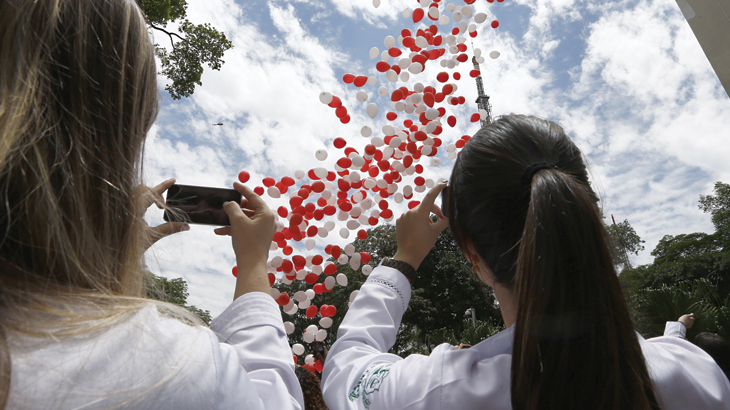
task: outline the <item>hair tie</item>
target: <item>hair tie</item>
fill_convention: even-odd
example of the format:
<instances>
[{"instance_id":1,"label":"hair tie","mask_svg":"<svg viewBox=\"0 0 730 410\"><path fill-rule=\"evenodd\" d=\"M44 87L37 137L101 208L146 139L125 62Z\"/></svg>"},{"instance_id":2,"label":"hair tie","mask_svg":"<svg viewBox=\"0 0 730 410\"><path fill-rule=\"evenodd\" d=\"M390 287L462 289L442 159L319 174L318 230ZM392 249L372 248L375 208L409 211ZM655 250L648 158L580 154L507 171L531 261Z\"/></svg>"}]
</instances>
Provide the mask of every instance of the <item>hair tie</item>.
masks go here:
<instances>
[{"instance_id":1,"label":"hair tie","mask_svg":"<svg viewBox=\"0 0 730 410\"><path fill-rule=\"evenodd\" d=\"M521 179L521 184L523 187L530 186L533 178L534 174L543 169L547 169L551 168L554 169L558 166L542 162L540 163L534 163L528 167L526 169L523 173Z\"/></svg>"}]
</instances>

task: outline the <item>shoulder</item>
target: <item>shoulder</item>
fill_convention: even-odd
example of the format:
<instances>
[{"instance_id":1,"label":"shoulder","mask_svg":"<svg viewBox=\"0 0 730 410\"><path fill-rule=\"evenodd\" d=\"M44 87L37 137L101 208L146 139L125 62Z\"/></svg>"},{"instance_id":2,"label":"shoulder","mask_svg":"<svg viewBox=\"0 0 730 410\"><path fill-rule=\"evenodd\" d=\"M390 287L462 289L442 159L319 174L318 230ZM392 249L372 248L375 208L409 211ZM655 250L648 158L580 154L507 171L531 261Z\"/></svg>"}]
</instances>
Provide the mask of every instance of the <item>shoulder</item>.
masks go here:
<instances>
[{"instance_id":1,"label":"shoulder","mask_svg":"<svg viewBox=\"0 0 730 410\"><path fill-rule=\"evenodd\" d=\"M209 329L187 324L159 313L156 306L148 305L104 330L66 340L32 340L23 348L18 348L16 343L11 347L12 369L11 404L16 399L27 403L20 408L35 407L29 403L37 404L36 408L73 408L95 403L91 408L134 404L134 408L173 408L186 402L212 407L216 397L216 366L214 355L214 335ZM14 342L22 342L29 339L21 339Z\"/></svg>"},{"instance_id":2,"label":"shoulder","mask_svg":"<svg viewBox=\"0 0 730 410\"><path fill-rule=\"evenodd\" d=\"M685 340L675 337L657 337L646 340L638 336L651 378L654 383L662 408L666 410L688 408L719 409L727 409L730 401L730 384L715 361L705 352L695 345Z\"/></svg>"}]
</instances>

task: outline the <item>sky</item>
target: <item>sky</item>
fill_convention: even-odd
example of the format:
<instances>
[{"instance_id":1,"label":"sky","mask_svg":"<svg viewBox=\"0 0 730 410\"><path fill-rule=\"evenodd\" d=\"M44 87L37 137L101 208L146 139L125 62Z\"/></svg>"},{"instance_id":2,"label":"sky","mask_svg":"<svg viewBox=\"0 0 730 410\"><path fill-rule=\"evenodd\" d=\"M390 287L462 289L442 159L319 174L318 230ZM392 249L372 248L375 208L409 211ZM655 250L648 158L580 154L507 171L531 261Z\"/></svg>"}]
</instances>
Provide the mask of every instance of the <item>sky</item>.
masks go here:
<instances>
[{"instance_id":1,"label":"sky","mask_svg":"<svg viewBox=\"0 0 730 410\"><path fill-rule=\"evenodd\" d=\"M587 157L593 185L601 197L604 215L630 221L647 248L632 260L637 264L652 263L651 251L664 235L714 231L709 216L698 209L698 196L711 193L715 181L730 182L730 99L720 84L700 46L674 0L590 1L568 0L477 0L471 7L487 14L486 22L478 25L476 38L465 36L470 58L478 48L486 59L481 65L482 78L495 116L512 113L536 115L560 123ZM209 23L226 34L235 46L225 54L221 71L206 70L192 97L173 101L164 89L167 79L160 75L161 110L146 142L144 170L148 186L174 176L180 184L230 187L242 169L251 173L251 186L260 185L263 177L295 176L295 171L323 167L331 170L342 153L331 144L338 136L360 151L370 140L360 134L365 125L382 138L386 112L392 110L389 98L378 95L378 88L439 84L435 76L441 71L462 73L454 95L464 95L467 104L447 108L458 120L454 128L443 123L443 147L477 131L479 125L468 120L476 110L477 90L468 61L450 70L430 61L425 71L404 81L391 82L374 68L380 57L369 58L371 47L383 52L387 35L397 39L404 27L414 32L433 23L403 18L403 9L420 7L416 0L381 0L378 8L369 0L188 0L188 18L195 23ZM189 302L217 316L232 300L235 279L230 272L236 261L229 238L215 236L209 226L193 226L191 230L160 241L145 255L150 270L165 277L183 277L189 285ZM437 166L422 158L427 179L448 178L453 162L442 148ZM343 125L333 109L319 102L322 91L339 96L352 119ZM333 218L338 226L325 238L317 237L315 252L331 242L343 246L354 239L354 230L346 240L337 233L342 223ZM374 76L378 83L359 88L343 82L343 74ZM162 213L154 208L146 215L151 224L162 223ZM365 106L372 101L380 110L374 119L367 115ZM288 199L264 197L274 210ZM328 151L328 159L319 162L314 153L320 148ZM159 45L169 47L167 36L153 33ZM390 202L396 215L405 210L405 203ZM440 34L448 35L455 22L439 26ZM368 93L368 102L357 101L357 90ZM453 18L443 0L442 13ZM464 0L450 0L456 6L465 6ZM493 50L501 54L495 60L488 56ZM493 20L500 21L497 29L490 27ZM413 185L413 175L402 183ZM296 252L307 253L302 245Z\"/></svg>"}]
</instances>

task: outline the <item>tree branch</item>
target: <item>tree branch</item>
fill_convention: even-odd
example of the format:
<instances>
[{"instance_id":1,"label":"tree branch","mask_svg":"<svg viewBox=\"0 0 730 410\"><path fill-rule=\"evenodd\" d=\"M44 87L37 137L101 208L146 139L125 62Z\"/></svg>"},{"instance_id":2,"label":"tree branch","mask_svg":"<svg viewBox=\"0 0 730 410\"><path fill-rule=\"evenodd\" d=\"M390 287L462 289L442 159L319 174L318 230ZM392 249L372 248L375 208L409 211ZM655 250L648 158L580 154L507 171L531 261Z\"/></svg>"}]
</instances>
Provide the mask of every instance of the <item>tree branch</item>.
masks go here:
<instances>
[{"instance_id":1,"label":"tree branch","mask_svg":"<svg viewBox=\"0 0 730 410\"><path fill-rule=\"evenodd\" d=\"M181 36L176 33L172 33L160 27L158 27L152 24L150 24L151 27L168 35L170 38L172 46L174 49L174 45L173 36L174 36L181 40L185 40Z\"/></svg>"}]
</instances>

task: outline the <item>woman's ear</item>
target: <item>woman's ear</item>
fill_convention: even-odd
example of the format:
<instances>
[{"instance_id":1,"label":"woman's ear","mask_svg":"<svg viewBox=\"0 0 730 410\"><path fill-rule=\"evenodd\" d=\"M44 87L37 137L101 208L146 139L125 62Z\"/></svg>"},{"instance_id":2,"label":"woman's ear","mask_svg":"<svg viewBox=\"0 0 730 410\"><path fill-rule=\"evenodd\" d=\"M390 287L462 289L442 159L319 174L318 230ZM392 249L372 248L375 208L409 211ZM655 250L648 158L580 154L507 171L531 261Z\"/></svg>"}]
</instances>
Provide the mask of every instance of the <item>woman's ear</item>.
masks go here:
<instances>
[{"instance_id":1,"label":"woman's ear","mask_svg":"<svg viewBox=\"0 0 730 410\"><path fill-rule=\"evenodd\" d=\"M487 285L493 288L495 283L493 274L487 265L483 261L475 249L472 242L467 239L465 245L464 256L466 260L472 264L472 270L481 281Z\"/></svg>"}]
</instances>

